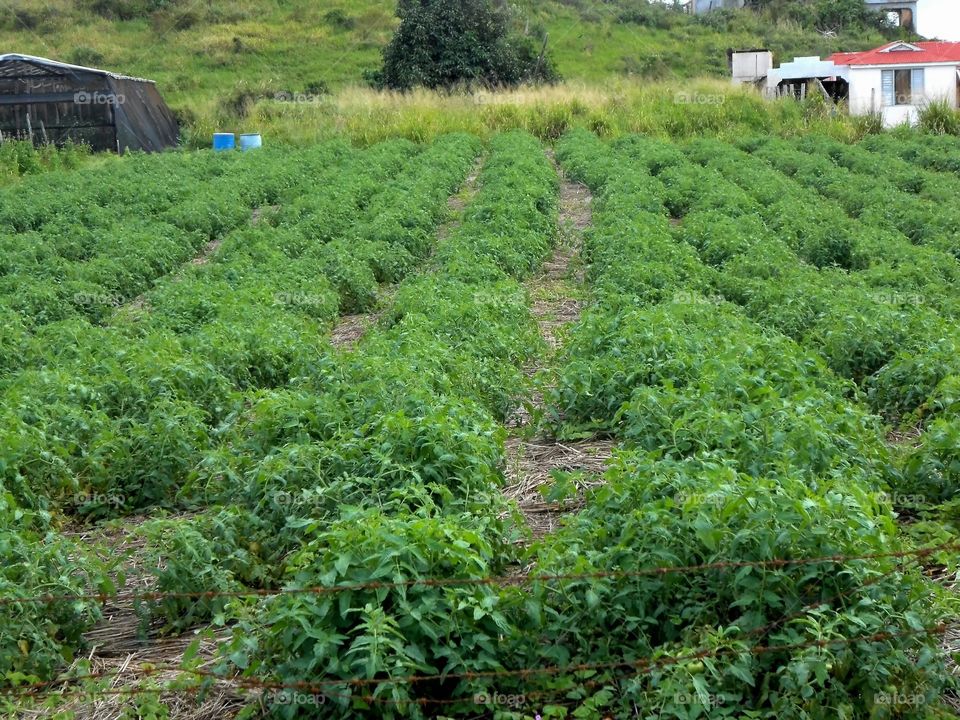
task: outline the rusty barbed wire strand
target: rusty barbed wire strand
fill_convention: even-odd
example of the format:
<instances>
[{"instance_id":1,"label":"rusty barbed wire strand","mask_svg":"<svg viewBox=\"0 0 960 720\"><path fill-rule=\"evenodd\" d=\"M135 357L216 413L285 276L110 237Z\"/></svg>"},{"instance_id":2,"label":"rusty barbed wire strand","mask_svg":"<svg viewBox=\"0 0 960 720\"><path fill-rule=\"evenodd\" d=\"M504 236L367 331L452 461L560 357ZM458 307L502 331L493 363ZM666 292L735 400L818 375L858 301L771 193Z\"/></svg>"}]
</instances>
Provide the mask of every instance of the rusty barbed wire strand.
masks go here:
<instances>
[{"instance_id":1,"label":"rusty barbed wire strand","mask_svg":"<svg viewBox=\"0 0 960 720\"><path fill-rule=\"evenodd\" d=\"M728 655L747 654L757 656L770 652L784 652L807 649L816 647L823 649L835 645L852 645L858 642L882 642L914 636L927 635L932 638L950 632L951 626L943 623L926 629L909 631L902 633L891 633L883 632L865 636L779 645L773 646L758 646L740 649L730 648L714 650L702 650L683 656L672 658L667 658L648 667L640 668L638 672L614 679L583 680L578 688L590 688L609 684L613 682L637 678L641 673L654 669L683 663L714 659Z\"/></svg>"},{"instance_id":2,"label":"rusty barbed wire strand","mask_svg":"<svg viewBox=\"0 0 960 720\"><path fill-rule=\"evenodd\" d=\"M858 585L853 586L833 596L808 603L796 611L783 616L764 625L747 632L743 637L766 634L780 625L805 616L807 612L823 605L831 606L835 603L876 584L900 572L904 572L908 568L915 563L920 567L921 557L912 557L909 562L895 566L889 570L874 577Z\"/></svg>"},{"instance_id":3,"label":"rusty barbed wire strand","mask_svg":"<svg viewBox=\"0 0 960 720\"><path fill-rule=\"evenodd\" d=\"M139 602L172 599L198 599L254 597L307 594L321 595L360 590L395 589L414 587L444 587L498 585L504 586L563 581L601 579L619 579L746 568L751 567L765 569L829 563L840 564L883 559L924 558L941 551L960 550L960 542L946 542L937 546L913 550L857 555L831 555L808 558L787 558L752 561L726 561L684 566L661 566L628 571L599 571L587 573L544 574L534 575L509 575L473 578L416 578L400 581L378 581L298 588L250 589L227 591L201 591L125 593L49 594L19 598L15 597L0 598L0 607L17 604L50 604L60 602L97 601L102 602Z\"/></svg>"},{"instance_id":4,"label":"rusty barbed wire strand","mask_svg":"<svg viewBox=\"0 0 960 720\"><path fill-rule=\"evenodd\" d=\"M879 632L868 635L815 640L775 645L760 645L749 648L722 648L711 650L706 649L679 656L650 659L626 660L511 670L483 671L468 671L443 675L410 676L406 678L360 679L343 679L314 682L301 681L283 683L243 677L227 678L208 670L165 667L140 668L136 671L147 676L173 671L206 678L247 690L291 691L343 698L369 703L440 705L464 704L471 702L471 698L418 698L399 700L370 695L361 695L329 692L328 687L362 682L383 684L404 681L414 683L446 678L481 679L500 677L528 677L532 675L560 675L591 671L630 668L636 671L629 678L663 667L732 655L749 654L755 656L815 648L850 645L862 642L877 643L914 636L940 636L951 630L951 626L944 622L930 627L899 632ZM100 689L71 688L69 693L51 686L87 680L106 679L120 675L121 671L109 671L65 678L0 691L0 697L39 697L70 694L137 694L141 692L206 692L210 688L188 688ZM584 687L611 682L605 679L580 683ZM550 693L538 692L539 697ZM556 692L567 692L559 688Z\"/></svg>"},{"instance_id":5,"label":"rusty barbed wire strand","mask_svg":"<svg viewBox=\"0 0 960 720\"><path fill-rule=\"evenodd\" d=\"M499 677L527 677L535 675L572 673L633 667L642 672L669 665L739 653L759 654L815 647L827 647L838 643L874 642L920 634L925 631L910 631L905 633L879 633L868 636L815 641L775 646L759 646L741 649L701 650L685 656L663 659L580 664L576 665L492 671L473 671L428 675L416 675L398 678L345 678L316 682L281 683L241 677L230 679L209 671L187 669L180 667L158 667L142 668L137 671L147 676L165 672L180 672L212 680L217 684L253 691L299 691L372 703L429 704L466 704L470 699L450 699L422 698L398 700L369 695L331 692L329 688L339 686L362 686L425 682L452 679L479 679ZM832 603L907 568L898 565L887 572L829 598L814 601L795 612L748 632L744 637L761 634L779 625L804 615L806 610ZM106 671L22 686L14 691L0 692L4 696L14 695L35 697L65 693L53 687L65 683L116 677L122 673ZM831 556L810 559L806 561L859 560L886 557L910 558L908 565L920 562L922 558L950 548L953 542L916 550L857 556ZM136 694L140 692L170 692L170 688L115 688L92 691L73 687L71 694ZM943 634L951 628L942 623L930 630L929 634ZM581 688L614 681L610 679L581 682ZM539 697L547 693L540 692L535 694L525 693L526 698ZM672 570L678 568L657 568L642 571L646 573L667 569ZM722 564L714 563L707 566L687 566L691 568L715 567ZM776 561L796 565L798 561ZM206 688L197 688L196 692L204 692Z\"/></svg>"},{"instance_id":6,"label":"rusty barbed wire strand","mask_svg":"<svg viewBox=\"0 0 960 720\"><path fill-rule=\"evenodd\" d=\"M875 584L897 573L901 572L914 563L919 563L920 558L913 558L905 566L897 566L886 572L882 573L862 584L848 589L836 595L809 603L796 612L790 613L762 626L749 631L742 635L731 639L735 641L741 641L754 636L764 634L778 626L807 615L807 611L823 605L831 605L840 600ZM730 649L727 653L702 649L684 657L676 658L669 662L661 663L661 666L718 657L725 654L733 654L737 651ZM608 678L596 680L586 680L580 683L579 688L588 688L608 684L613 681ZM943 624L935 626L938 630L937 634L942 634L950 630L949 626ZM619 681L629 679L634 675L615 679ZM913 632L901 636L909 636ZM751 650L739 651L750 652Z\"/></svg>"}]
</instances>

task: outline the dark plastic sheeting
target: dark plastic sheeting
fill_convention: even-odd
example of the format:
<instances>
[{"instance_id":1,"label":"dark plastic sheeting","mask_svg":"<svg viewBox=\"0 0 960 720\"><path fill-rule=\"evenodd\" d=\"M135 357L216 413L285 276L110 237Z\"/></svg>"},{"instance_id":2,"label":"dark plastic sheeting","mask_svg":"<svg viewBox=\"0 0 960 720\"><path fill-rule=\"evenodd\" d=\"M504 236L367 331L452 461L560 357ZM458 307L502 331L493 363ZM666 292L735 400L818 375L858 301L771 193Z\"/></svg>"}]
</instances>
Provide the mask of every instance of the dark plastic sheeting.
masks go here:
<instances>
[{"instance_id":1,"label":"dark plastic sheeting","mask_svg":"<svg viewBox=\"0 0 960 720\"><path fill-rule=\"evenodd\" d=\"M35 142L63 143L69 140L90 144L95 150L138 150L153 152L176 146L180 137L176 120L152 81L21 55L1 55L0 60L0 129L6 137L27 137L31 131Z\"/></svg>"}]
</instances>

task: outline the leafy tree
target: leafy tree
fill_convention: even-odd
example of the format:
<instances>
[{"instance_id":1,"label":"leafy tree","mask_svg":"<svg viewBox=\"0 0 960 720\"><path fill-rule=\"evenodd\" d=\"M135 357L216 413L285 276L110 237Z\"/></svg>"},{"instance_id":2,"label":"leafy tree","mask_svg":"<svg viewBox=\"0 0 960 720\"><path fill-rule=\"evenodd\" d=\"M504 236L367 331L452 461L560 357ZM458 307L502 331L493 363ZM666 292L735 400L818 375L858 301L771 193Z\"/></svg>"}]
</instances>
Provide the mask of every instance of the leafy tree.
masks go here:
<instances>
[{"instance_id":1,"label":"leafy tree","mask_svg":"<svg viewBox=\"0 0 960 720\"><path fill-rule=\"evenodd\" d=\"M368 77L374 86L403 90L418 86L433 88L449 88L458 84L493 86L512 86L527 81L555 81L558 77L552 62L546 56L546 36L539 41L511 29L511 12L498 0L399 0L397 14L401 22L393 38L383 53L383 68Z\"/></svg>"}]
</instances>

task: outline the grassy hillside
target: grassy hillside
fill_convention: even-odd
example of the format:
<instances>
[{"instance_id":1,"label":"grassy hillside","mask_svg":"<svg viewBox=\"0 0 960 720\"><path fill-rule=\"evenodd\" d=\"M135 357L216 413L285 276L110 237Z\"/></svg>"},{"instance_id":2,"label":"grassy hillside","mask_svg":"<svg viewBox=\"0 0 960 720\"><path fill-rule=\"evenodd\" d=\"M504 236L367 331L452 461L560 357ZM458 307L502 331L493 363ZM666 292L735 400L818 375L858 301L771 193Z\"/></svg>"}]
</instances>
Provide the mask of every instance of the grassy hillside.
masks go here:
<instances>
[{"instance_id":1,"label":"grassy hillside","mask_svg":"<svg viewBox=\"0 0 960 720\"><path fill-rule=\"evenodd\" d=\"M363 83L363 70L375 68L395 25L394 2L375 0L227 0L223 2L175 0L12 0L0 6L0 45L5 49L102 67L153 79L200 144L215 127L274 129L291 140L332 132L367 113L389 113L379 98L352 95L350 117L344 118L324 91L335 93ZM604 99L633 98L638 90L649 94L651 80L666 84L657 87L670 98L676 81L725 75L727 48L767 46L780 57L873 47L885 40L879 32L867 31L827 38L816 30L743 11L695 18L651 7L641 0L613 0L609 2L521 0L518 21L528 33L545 34L561 75L576 88L581 83L605 90ZM283 107L269 107L277 98L286 99Z\"/></svg>"},{"instance_id":2,"label":"grassy hillside","mask_svg":"<svg viewBox=\"0 0 960 720\"><path fill-rule=\"evenodd\" d=\"M388 0L297 0L200 2L149 0L13 0L0 10L0 42L9 49L94 64L158 79L175 100L220 93L238 82L275 83L300 89L319 80L334 88L360 82L362 70L377 66L380 50L394 30L393 3ZM545 32L563 77L573 80L600 81L613 76L636 75L650 78L716 76L726 73L726 48L768 46L779 55L822 54L841 49L869 48L885 40L878 32L863 32L829 37L791 22L775 22L747 11L699 18L645 9L642 0L539 2L524 0L517 7L529 32ZM140 5L165 8L154 12L135 12Z\"/></svg>"}]
</instances>

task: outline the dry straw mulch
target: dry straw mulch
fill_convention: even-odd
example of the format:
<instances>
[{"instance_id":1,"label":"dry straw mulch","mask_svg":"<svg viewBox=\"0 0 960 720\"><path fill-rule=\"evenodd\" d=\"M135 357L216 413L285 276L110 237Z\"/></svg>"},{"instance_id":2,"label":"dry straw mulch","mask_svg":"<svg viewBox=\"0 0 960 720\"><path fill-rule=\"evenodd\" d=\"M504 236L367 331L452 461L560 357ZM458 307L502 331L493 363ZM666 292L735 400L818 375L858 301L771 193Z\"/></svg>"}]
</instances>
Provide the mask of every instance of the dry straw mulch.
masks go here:
<instances>
[{"instance_id":1,"label":"dry straw mulch","mask_svg":"<svg viewBox=\"0 0 960 720\"><path fill-rule=\"evenodd\" d=\"M603 473L615 447L612 441L596 440L568 443L544 440L525 441L519 438L509 438L507 445L507 485L503 492L506 497L517 502L534 538L540 538L555 531L566 514L576 511L582 507L586 492L602 483L599 478ZM552 484L555 471L577 473L583 477L576 481L577 496L562 503L545 503L540 488Z\"/></svg>"},{"instance_id":2,"label":"dry straw mulch","mask_svg":"<svg viewBox=\"0 0 960 720\"><path fill-rule=\"evenodd\" d=\"M535 412L544 408L542 392L536 389L526 406L516 409L506 423L515 433L507 442L506 479L505 496L517 504L535 540L556 530L565 515L582 507L586 491L602 483L600 479L612 454L614 443L602 439L565 443L542 437L527 439L521 432L532 423L531 409ZM548 363L554 361L565 331L580 318L583 306L580 300L572 296L572 284L581 285L583 280L582 268L578 262L584 232L592 221L592 195L587 187L564 179L561 186L559 222L560 239L552 256L544 265L540 275L525 284L533 299L532 310L549 353L524 369L530 379L543 372ZM561 503L544 502L541 489L552 484L555 471L576 473L577 495Z\"/></svg>"}]
</instances>

